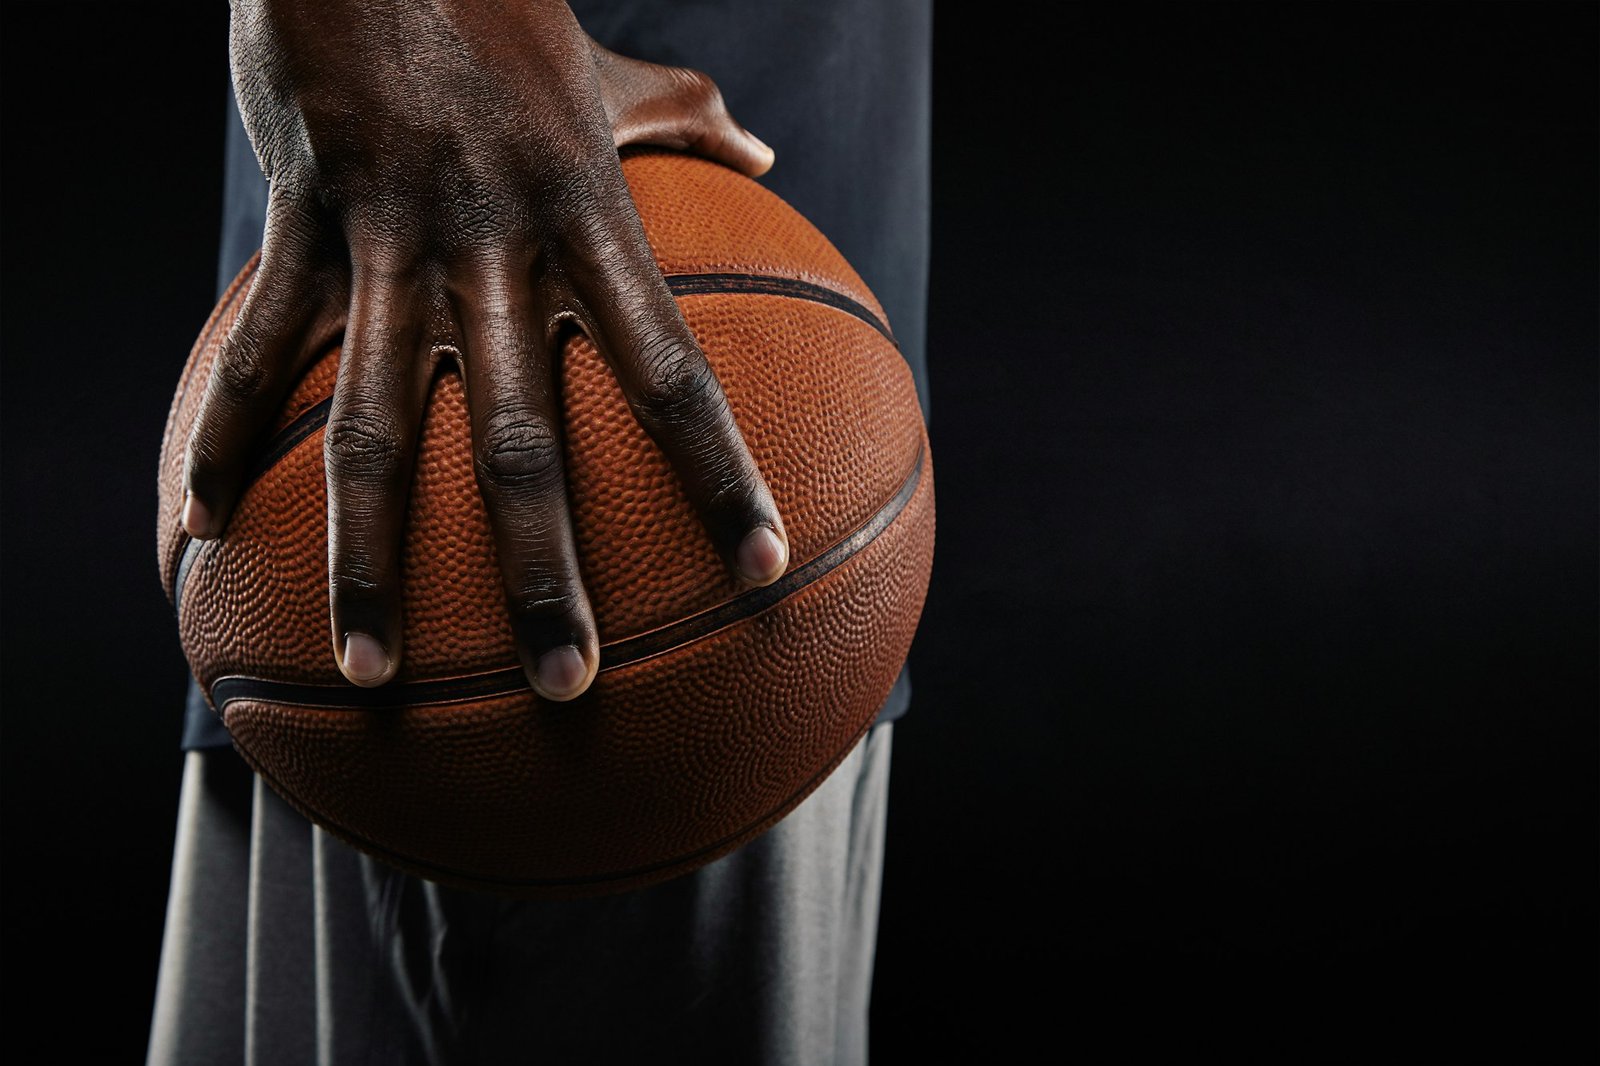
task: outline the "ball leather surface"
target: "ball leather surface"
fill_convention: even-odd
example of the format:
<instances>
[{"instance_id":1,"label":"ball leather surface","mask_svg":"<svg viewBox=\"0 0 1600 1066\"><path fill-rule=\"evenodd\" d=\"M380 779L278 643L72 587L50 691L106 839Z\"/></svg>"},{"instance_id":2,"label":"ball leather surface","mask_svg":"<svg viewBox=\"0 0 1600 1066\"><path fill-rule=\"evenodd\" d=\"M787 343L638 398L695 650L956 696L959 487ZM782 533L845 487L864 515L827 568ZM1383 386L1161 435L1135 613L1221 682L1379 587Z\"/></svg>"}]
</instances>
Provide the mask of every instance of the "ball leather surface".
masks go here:
<instances>
[{"instance_id":1,"label":"ball leather surface","mask_svg":"<svg viewBox=\"0 0 1600 1066\"><path fill-rule=\"evenodd\" d=\"M624 152L623 169L663 275L695 280L676 296L784 519L791 550L788 572L772 589L748 589L727 570L664 455L636 421L609 366L581 334L564 346L559 363L569 496L584 583L600 630L602 667L589 690L571 702L542 701L520 677L490 525L475 481L468 410L453 360L441 359L433 378L408 504L403 547L404 660L396 679L362 691L340 675L331 650L323 432L312 417L332 394L340 353L335 345L300 378L263 447L263 461L219 540L192 543L181 527L184 447L214 358L253 280L257 259L246 265L203 329L178 384L163 444L159 481L158 559L188 662L247 762L300 812L356 847L434 881L521 897L573 897L639 887L690 871L753 838L802 801L853 748L887 697L914 636L930 578L935 534L932 459L911 372L884 330L884 311L845 260L809 222L758 183L703 159L650 150ZM673 636L697 616L713 628Z\"/></svg>"}]
</instances>

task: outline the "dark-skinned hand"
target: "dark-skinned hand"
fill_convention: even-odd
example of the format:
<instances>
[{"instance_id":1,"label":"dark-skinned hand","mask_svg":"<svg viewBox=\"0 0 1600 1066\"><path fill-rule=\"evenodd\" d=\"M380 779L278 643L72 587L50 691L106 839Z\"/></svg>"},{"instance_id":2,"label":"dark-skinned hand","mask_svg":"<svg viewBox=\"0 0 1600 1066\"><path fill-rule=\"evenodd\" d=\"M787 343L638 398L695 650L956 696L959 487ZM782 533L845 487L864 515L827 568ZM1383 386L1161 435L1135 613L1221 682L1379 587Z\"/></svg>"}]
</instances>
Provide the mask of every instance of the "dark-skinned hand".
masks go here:
<instances>
[{"instance_id":1,"label":"dark-skinned hand","mask_svg":"<svg viewBox=\"0 0 1600 1066\"><path fill-rule=\"evenodd\" d=\"M537 693L568 700L588 688L599 666L599 634L580 575L568 500L554 366L559 334L575 325L588 335L612 368L636 418L669 459L730 569L755 586L776 581L789 563L786 533L772 496L733 420L724 394L659 273L620 169L617 147L643 142L694 151L754 177L770 168L773 153L732 119L712 81L698 72L624 59L592 42L559 0L400 2L336 0L233 0L230 58L241 115L270 185L265 238L255 282L217 358L186 453L184 527L198 539L222 535L258 446L299 374L343 333L341 361L325 436L333 653L346 678L368 688L391 680L403 659L400 560L405 509L427 394L438 358L457 362L470 410L476 478L492 525L519 656Z\"/></svg>"}]
</instances>

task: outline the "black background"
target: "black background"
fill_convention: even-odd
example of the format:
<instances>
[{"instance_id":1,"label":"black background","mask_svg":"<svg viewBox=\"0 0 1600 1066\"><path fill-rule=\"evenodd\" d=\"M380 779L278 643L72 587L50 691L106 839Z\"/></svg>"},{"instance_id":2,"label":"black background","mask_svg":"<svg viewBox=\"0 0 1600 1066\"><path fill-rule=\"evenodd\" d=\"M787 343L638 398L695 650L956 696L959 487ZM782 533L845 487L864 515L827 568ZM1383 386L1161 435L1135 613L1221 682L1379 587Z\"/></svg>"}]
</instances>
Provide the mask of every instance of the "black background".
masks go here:
<instances>
[{"instance_id":1,"label":"black background","mask_svg":"<svg viewBox=\"0 0 1600 1066\"><path fill-rule=\"evenodd\" d=\"M929 367L940 507L934 582L913 656L914 709L897 731L873 1032L877 1062L1208 1056L1291 1061L1586 1061L1596 1048L1596 841L1596 6L1073 7L1005 22L995 5L945 5L936 15L935 220ZM177 741L186 673L153 554L156 455L176 376L213 299L226 93L226 8L218 2L171 22L144 6L8 5L4 25L3 437L4 955L8 1040L131 1061L143 1055L158 955L181 762Z\"/></svg>"}]
</instances>

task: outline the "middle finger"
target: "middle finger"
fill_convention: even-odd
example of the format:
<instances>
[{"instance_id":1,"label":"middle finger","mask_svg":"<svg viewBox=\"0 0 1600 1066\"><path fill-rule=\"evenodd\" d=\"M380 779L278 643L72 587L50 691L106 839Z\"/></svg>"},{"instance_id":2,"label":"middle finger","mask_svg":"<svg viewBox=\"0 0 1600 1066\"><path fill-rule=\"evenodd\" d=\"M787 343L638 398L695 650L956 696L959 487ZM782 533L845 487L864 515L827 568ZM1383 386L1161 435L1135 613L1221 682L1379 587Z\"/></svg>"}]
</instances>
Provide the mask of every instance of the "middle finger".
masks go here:
<instances>
[{"instance_id":1,"label":"middle finger","mask_svg":"<svg viewBox=\"0 0 1600 1066\"><path fill-rule=\"evenodd\" d=\"M465 385L472 430L476 476L494 534L518 654L535 691L548 700L568 701L588 689L599 667L599 637L591 606L583 585L567 492L565 455L552 355L546 331L540 327L527 274L499 261L472 269L457 295L457 313L465 343Z\"/></svg>"}]
</instances>

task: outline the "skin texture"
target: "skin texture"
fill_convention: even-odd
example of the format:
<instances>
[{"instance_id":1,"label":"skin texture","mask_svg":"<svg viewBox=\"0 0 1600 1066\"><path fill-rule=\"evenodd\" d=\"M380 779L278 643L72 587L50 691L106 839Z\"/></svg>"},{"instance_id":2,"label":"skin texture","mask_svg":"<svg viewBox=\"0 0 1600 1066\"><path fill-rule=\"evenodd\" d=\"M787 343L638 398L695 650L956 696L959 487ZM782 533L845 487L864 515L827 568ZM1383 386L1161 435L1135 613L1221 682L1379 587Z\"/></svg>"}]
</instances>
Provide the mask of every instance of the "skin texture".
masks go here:
<instances>
[{"instance_id":1,"label":"skin texture","mask_svg":"<svg viewBox=\"0 0 1600 1066\"><path fill-rule=\"evenodd\" d=\"M589 39L563 2L233 0L230 56L241 115L270 185L266 232L258 277L220 354L187 448L184 528L199 539L222 536L251 460L298 374L343 334L341 362L326 438L333 657L350 681L370 688L392 679L403 658L399 562L405 505L429 383L439 358L457 362L470 408L476 476L493 527L519 656L537 692L549 699L572 699L591 684L600 660L597 628L580 577L567 495L555 363L563 330L582 329L607 359L638 421L668 456L729 567L752 585L770 584L788 567L788 542L772 496L736 427L719 384L659 274L621 172L616 148L637 142L687 149L754 176L771 167L772 151L733 121L709 77L616 56Z\"/></svg>"}]
</instances>

